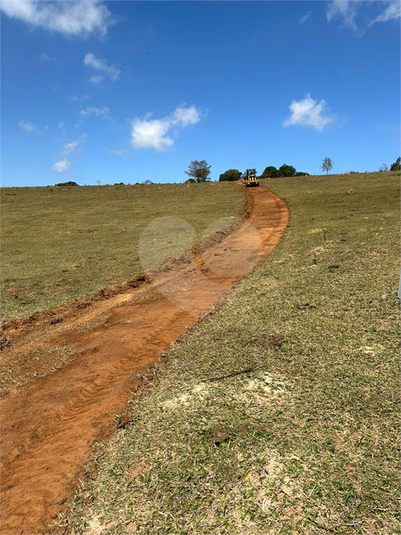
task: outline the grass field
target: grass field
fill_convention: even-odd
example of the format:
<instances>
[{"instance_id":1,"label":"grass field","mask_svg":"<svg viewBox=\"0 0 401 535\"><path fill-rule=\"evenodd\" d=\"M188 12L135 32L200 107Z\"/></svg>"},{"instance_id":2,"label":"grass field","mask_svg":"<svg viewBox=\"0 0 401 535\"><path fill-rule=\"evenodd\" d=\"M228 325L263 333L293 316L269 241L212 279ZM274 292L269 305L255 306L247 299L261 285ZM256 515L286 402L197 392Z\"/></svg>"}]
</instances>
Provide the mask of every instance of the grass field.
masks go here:
<instances>
[{"instance_id":1,"label":"grass field","mask_svg":"<svg viewBox=\"0 0 401 535\"><path fill-rule=\"evenodd\" d=\"M399 211L399 173L376 174L268 180L263 183L288 202L292 221L282 241L268 259L234 289L221 308L199 321L162 359L141 394L130 403L131 425L116 432L113 439L97 446L94 452L96 470L88 468L88 478L73 502L71 515L60 518L60 525L66 533L107 534L140 533L209 534L325 534L391 534L400 532L398 493L399 467L398 437L399 409L398 343Z\"/></svg>"},{"instance_id":2,"label":"grass field","mask_svg":"<svg viewBox=\"0 0 401 535\"><path fill-rule=\"evenodd\" d=\"M225 183L219 184L144 186L63 187L33 188L2 188L2 318L28 316L34 312L55 306L105 287L116 285L143 271L138 255L138 243L143 229L156 218L171 216L182 218L195 228L196 236L200 237L207 227L219 218L234 216L230 222L234 222L243 205L243 195L239 188ZM176 255L188 247L186 240L174 243L173 251ZM157 231L163 235L164 227L159 227ZM157 234L154 239L161 240Z\"/></svg>"}]
</instances>

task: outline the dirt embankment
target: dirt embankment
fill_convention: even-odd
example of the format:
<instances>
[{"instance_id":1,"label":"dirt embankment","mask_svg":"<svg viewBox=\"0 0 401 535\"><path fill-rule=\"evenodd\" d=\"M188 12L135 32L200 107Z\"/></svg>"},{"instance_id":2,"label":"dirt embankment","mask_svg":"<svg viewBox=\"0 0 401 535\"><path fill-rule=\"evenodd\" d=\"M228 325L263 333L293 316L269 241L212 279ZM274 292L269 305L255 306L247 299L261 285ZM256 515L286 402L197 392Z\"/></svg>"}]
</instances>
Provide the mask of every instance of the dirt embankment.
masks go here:
<instances>
[{"instance_id":1,"label":"dirt embankment","mask_svg":"<svg viewBox=\"0 0 401 535\"><path fill-rule=\"evenodd\" d=\"M170 259L158 270L118 287L32 317L28 320L9 321L4 323L3 384L5 391L1 403L2 473L1 483L2 503L2 534L40 534L52 532L51 526L74 493L83 463L87 460L93 443L107 437L114 428L115 416L123 412L130 397L149 366L157 361L161 352L185 332L186 327L194 324L200 315L210 310L228 291L235 281L249 272L255 264L265 258L277 243L288 223L289 213L284 202L264 188L246 189L246 209L241 219L231 230L216 234L178 259Z\"/></svg>"}]
</instances>

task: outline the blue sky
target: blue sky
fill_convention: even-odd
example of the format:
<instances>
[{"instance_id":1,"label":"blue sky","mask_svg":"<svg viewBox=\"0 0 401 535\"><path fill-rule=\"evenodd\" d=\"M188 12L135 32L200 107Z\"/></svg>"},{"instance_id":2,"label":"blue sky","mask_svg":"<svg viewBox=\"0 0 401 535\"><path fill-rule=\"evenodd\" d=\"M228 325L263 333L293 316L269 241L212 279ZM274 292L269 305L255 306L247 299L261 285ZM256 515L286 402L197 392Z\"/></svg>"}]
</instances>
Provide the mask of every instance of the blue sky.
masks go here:
<instances>
[{"instance_id":1,"label":"blue sky","mask_svg":"<svg viewBox=\"0 0 401 535\"><path fill-rule=\"evenodd\" d=\"M182 182L188 178L184 173L191 160L206 160L212 167L212 180L228 169L255 167L260 174L267 165L292 164L297 170L317 174L325 155L334 161L334 172L377 170L383 163L392 164L400 154L400 3L396 1L336 0L332 1L198 2L153 2L78 0L60 3L43 0L0 0L1 19L2 159L2 185L7 186L42 186L72 179L80 184L153 181L158 182Z\"/></svg>"}]
</instances>

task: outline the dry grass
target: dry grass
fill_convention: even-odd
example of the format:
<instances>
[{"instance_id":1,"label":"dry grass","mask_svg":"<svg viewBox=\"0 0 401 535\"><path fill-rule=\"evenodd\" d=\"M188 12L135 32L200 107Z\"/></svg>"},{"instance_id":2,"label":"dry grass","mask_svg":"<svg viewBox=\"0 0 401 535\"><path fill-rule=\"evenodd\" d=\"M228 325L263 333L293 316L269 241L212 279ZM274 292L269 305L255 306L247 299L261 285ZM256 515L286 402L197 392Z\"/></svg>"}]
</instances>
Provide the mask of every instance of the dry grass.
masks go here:
<instances>
[{"instance_id":1,"label":"dry grass","mask_svg":"<svg viewBox=\"0 0 401 535\"><path fill-rule=\"evenodd\" d=\"M178 341L151 372L142 390L130 403L131 424L118 431L110 442L97 445L93 453L96 465L74 500L70 514L60 517L60 529L67 533L99 534L158 533L191 534L392 534L400 532L398 495L399 459L397 428L399 423L398 326L399 309L397 295L399 268L399 177L395 173L332 177L316 177L267 181L269 186L289 203L292 216L290 229L272 255L236 288L223 305L202 320Z\"/></svg>"},{"instance_id":2,"label":"dry grass","mask_svg":"<svg viewBox=\"0 0 401 535\"><path fill-rule=\"evenodd\" d=\"M2 188L2 318L27 316L37 311L44 310L94 292L105 287L112 287L143 271L138 252L138 245L143 231L149 223L161 217L172 216L184 219L195 232L195 240L200 238L206 229L210 234L216 227L207 228L221 218L228 218L217 223L217 228L222 228L235 220L242 208L243 198L240 189L230 184L179 185L23 188ZM188 240L191 236L175 233L170 243L166 238L166 225L155 227L155 235L151 237L164 245L164 249L158 248L157 264L162 262L166 256L179 254L189 247Z\"/></svg>"}]
</instances>

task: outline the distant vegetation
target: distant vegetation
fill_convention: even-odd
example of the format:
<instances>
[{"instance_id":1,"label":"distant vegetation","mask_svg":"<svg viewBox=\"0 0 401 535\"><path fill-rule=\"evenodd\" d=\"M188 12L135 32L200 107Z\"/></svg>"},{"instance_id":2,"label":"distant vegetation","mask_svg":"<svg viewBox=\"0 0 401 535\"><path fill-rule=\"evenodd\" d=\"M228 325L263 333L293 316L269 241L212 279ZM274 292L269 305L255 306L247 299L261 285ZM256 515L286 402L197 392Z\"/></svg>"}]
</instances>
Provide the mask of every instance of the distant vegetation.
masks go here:
<instances>
[{"instance_id":1,"label":"distant vegetation","mask_svg":"<svg viewBox=\"0 0 401 535\"><path fill-rule=\"evenodd\" d=\"M391 171L397 171L401 170L401 157L398 157L396 161L396 162L393 163L390 168Z\"/></svg>"},{"instance_id":2,"label":"distant vegetation","mask_svg":"<svg viewBox=\"0 0 401 535\"><path fill-rule=\"evenodd\" d=\"M188 176L193 178L197 183L206 182L210 180L209 176L211 172L211 166L204 160L199 161L195 160L196 161L191 161L187 171L184 171Z\"/></svg>"},{"instance_id":3,"label":"distant vegetation","mask_svg":"<svg viewBox=\"0 0 401 535\"><path fill-rule=\"evenodd\" d=\"M60 187L73 186L79 186L76 182L70 181L66 182L64 182L55 184L56 187Z\"/></svg>"},{"instance_id":4,"label":"distant vegetation","mask_svg":"<svg viewBox=\"0 0 401 535\"><path fill-rule=\"evenodd\" d=\"M304 176L309 176L309 173L303 172L297 172L294 166L284 164L278 169L273 166L266 167L261 176L261 178L289 177Z\"/></svg>"},{"instance_id":5,"label":"distant vegetation","mask_svg":"<svg viewBox=\"0 0 401 535\"><path fill-rule=\"evenodd\" d=\"M224 172L225 173L220 174L219 181L235 181L240 180L241 176L241 172L239 170L235 169L230 169Z\"/></svg>"},{"instance_id":6,"label":"distant vegetation","mask_svg":"<svg viewBox=\"0 0 401 535\"><path fill-rule=\"evenodd\" d=\"M331 159L327 157L325 157L322 162L321 169L322 171L326 171L326 175L333 167L333 163Z\"/></svg>"},{"instance_id":7,"label":"distant vegetation","mask_svg":"<svg viewBox=\"0 0 401 535\"><path fill-rule=\"evenodd\" d=\"M295 168L290 165L284 164L278 169L273 166L267 166L260 177L261 178L291 177L304 176L309 176L309 174L305 172L297 172ZM241 180L242 174L239 170L235 169L229 169L220 175L219 181L232 181Z\"/></svg>"}]
</instances>

